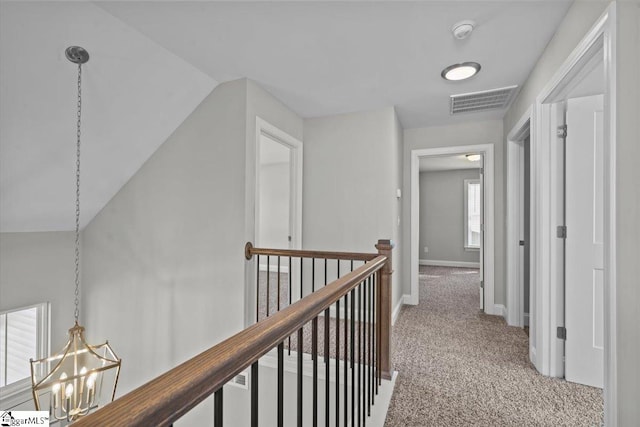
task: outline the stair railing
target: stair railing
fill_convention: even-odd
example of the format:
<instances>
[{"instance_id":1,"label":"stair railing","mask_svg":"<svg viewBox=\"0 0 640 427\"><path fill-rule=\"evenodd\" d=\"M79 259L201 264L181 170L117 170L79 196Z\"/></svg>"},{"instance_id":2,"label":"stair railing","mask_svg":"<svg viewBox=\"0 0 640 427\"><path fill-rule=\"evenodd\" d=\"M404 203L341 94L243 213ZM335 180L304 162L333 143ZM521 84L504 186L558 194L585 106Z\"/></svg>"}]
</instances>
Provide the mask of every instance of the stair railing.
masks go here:
<instances>
[{"instance_id":1,"label":"stair railing","mask_svg":"<svg viewBox=\"0 0 640 427\"><path fill-rule=\"evenodd\" d=\"M275 425L283 427L285 414L284 389L284 357L285 345L292 351L292 336L298 336L294 341L297 362L296 403L297 426L318 426L321 420L325 426L365 425L383 379L390 379L391 297L391 252L394 245L388 240L380 240L376 246L378 254L264 249L246 245L245 254L248 261L256 255L257 286L260 281L260 256L269 257L265 271L268 277L271 272L270 257L277 257L276 311L265 310L260 318L260 302L257 297L256 323L76 422L75 426L169 426L209 396L214 394L214 427L223 426L223 386L245 370L251 368L250 396L251 426L256 427L261 423L258 409L260 374L259 359L275 348L277 361L277 411ZM311 424L306 423L303 414L305 391L303 384L304 354L311 354L313 384L311 395L312 405ZM285 304L281 304L282 259L286 259L287 271L286 285L293 291L293 272L300 278L300 293L295 300L290 291ZM323 400L318 386L320 356L324 362L324 396ZM324 275L320 282L327 282L316 288L316 260L320 260ZM305 285L304 262L312 262L311 272L312 282ZM330 260L335 260L336 279L329 282ZM319 351L320 317L323 321L323 352ZM342 275L339 271L346 260L350 270ZM334 381L333 399L330 394L330 378ZM299 258L300 271L294 269L295 258ZM311 338L305 337L305 328L311 329ZM271 298L270 289L265 295L266 301ZM324 414L318 413L322 406Z\"/></svg>"}]
</instances>

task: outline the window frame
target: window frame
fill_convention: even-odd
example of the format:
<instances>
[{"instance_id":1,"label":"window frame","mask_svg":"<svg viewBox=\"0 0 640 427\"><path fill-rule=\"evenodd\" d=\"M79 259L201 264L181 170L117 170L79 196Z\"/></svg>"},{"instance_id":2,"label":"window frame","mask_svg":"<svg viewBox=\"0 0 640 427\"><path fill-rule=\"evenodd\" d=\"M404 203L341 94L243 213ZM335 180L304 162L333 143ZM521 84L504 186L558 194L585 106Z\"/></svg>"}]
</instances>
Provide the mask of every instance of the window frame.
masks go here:
<instances>
[{"instance_id":1,"label":"window frame","mask_svg":"<svg viewBox=\"0 0 640 427\"><path fill-rule=\"evenodd\" d=\"M463 196L464 200L463 219L464 232L463 239L463 246L465 251L479 251L481 243L477 245L470 244L469 239L469 212L468 199L469 185L474 184L478 184L480 189L480 203L482 203L482 193L481 178L474 178L472 179L464 179L464 189ZM480 233L482 236L482 209L481 207L480 222L481 228ZM483 237L480 237L481 242Z\"/></svg>"},{"instance_id":2,"label":"window frame","mask_svg":"<svg viewBox=\"0 0 640 427\"><path fill-rule=\"evenodd\" d=\"M8 314L19 311L37 308L36 321L36 333L37 337L35 358L40 359L48 356L50 352L50 302L44 302L0 311L0 315ZM30 399L31 379L30 375L27 377L4 386L0 386L1 403L3 409L9 409L17 404L24 403L27 398L27 392L29 392L28 399ZM29 364L29 359L24 362ZM7 351L5 346L4 351Z\"/></svg>"}]
</instances>

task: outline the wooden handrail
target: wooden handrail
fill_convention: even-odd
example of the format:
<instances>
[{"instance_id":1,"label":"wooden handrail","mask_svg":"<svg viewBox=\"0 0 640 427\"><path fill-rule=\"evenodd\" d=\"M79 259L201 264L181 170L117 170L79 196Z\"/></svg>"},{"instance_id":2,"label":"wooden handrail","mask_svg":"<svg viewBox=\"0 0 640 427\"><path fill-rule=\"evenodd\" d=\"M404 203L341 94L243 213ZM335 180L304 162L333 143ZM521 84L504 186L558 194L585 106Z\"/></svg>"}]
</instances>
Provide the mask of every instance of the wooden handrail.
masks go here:
<instances>
[{"instance_id":1,"label":"wooden handrail","mask_svg":"<svg viewBox=\"0 0 640 427\"><path fill-rule=\"evenodd\" d=\"M308 258L342 260L369 261L377 257L377 253L336 252L311 250L279 249L275 249L257 248L253 247L252 243L248 242L245 246L245 258L248 260L252 259L253 255L263 255L289 257L299 258L297 257Z\"/></svg>"},{"instance_id":2,"label":"wooden handrail","mask_svg":"<svg viewBox=\"0 0 640 427\"><path fill-rule=\"evenodd\" d=\"M78 420L73 426L167 426L178 419L284 340L320 314L370 276L382 270L388 261L386 256L375 256L372 260L326 286L216 345L91 414Z\"/></svg>"}]
</instances>

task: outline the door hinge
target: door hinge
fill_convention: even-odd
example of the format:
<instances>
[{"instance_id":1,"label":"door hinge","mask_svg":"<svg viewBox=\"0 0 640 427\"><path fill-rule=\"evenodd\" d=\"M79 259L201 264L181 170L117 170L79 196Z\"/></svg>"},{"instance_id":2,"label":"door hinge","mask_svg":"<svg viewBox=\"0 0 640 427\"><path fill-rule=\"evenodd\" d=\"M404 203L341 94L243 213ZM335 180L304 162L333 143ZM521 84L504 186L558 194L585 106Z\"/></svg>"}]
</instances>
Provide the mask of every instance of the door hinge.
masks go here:
<instances>
[{"instance_id":1,"label":"door hinge","mask_svg":"<svg viewBox=\"0 0 640 427\"><path fill-rule=\"evenodd\" d=\"M483 279L480 283L480 286L483 290L484 286L484 281Z\"/></svg>"},{"instance_id":2,"label":"door hinge","mask_svg":"<svg viewBox=\"0 0 640 427\"><path fill-rule=\"evenodd\" d=\"M567 237L567 227L565 226L557 226L557 237L560 238L566 239Z\"/></svg>"},{"instance_id":3,"label":"door hinge","mask_svg":"<svg viewBox=\"0 0 640 427\"><path fill-rule=\"evenodd\" d=\"M562 326L558 326L560 327L557 327L557 338L561 339L566 340L566 328Z\"/></svg>"},{"instance_id":4,"label":"door hinge","mask_svg":"<svg viewBox=\"0 0 640 427\"><path fill-rule=\"evenodd\" d=\"M289 235L288 238L288 242L291 242L292 240L292 236Z\"/></svg>"},{"instance_id":5,"label":"door hinge","mask_svg":"<svg viewBox=\"0 0 640 427\"><path fill-rule=\"evenodd\" d=\"M519 246L525 246L525 242L524 240L520 240L519 242Z\"/></svg>"},{"instance_id":6,"label":"door hinge","mask_svg":"<svg viewBox=\"0 0 640 427\"><path fill-rule=\"evenodd\" d=\"M567 136L567 125L562 125L557 128L557 136L561 138L566 138Z\"/></svg>"}]
</instances>

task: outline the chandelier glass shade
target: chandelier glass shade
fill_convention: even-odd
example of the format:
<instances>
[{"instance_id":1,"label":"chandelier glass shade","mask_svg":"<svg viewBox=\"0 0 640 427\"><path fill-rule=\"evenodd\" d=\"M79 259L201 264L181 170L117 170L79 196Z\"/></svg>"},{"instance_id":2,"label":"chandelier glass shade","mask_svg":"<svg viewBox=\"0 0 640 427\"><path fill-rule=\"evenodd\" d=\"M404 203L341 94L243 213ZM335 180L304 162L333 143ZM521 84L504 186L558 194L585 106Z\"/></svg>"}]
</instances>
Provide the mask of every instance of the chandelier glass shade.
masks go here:
<instances>
[{"instance_id":1,"label":"chandelier glass shade","mask_svg":"<svg viewBox=\"0 0 640 427\"><path fill-rule=\"evenodd\" d=\"M63 420L72 422L114 399L121 363L108 342L98 345L91 345L86 342L84 336L84 327L79 325L80 252L80 156L82 97L81 87L82 65L88 61L89 55L85 49L72 45L64 51L68 60L78 65L77 91L76 152L75 254L75 308L74 312L75 324L69 331L69 338L63 349L57 354L38 360L30 360L31 370L32 392L36 410L49 410L50 419Z\"/></svg>"}]
</instances>

